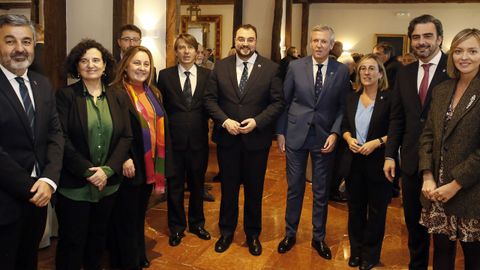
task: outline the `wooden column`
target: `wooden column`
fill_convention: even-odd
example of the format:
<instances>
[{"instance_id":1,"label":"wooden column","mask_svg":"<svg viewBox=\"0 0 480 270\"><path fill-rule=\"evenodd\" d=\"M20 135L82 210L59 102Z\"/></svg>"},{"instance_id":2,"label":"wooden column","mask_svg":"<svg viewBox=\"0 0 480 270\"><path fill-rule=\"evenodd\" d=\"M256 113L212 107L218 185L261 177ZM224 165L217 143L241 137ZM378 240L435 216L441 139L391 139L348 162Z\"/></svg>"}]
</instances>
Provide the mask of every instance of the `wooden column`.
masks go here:
<instances>
[{"instance_id":1,"label":"wooden column","mask_svg":"<svg viewBox=\"0 0 480 270\"><path fill-rule=\"evenodd\" d=\"M117 39L119 38L118 33L123 25L128 24L133 24L134 20L134 0L113 0L113 18L112 37L113 41L112 42L112 52L116 59L119 59L120 49L117 44Z\"/></svg>"},{"instance_id":2,"label":"wooden column","mask_svg":"<svg viewBox=\"0 0 480 270\"><path fill-rule=\"evenodd\" d=\"M272 30L271 54L271 57L270 57L272 61L279 62L281 58L279 43L280 44L281 25L283 9L283 0L275 0L274 16L274 20Z\"/></svg>"},{"instance_id":3,"label":"wooden column","mask_svg":"<svg viewBox=\"0 0 480 270\"><path fill-rule=\"evenodd\" d=\"M236 29L243 24L243 0L234 0L234 10L233 19L232 46L234 46L234 42L235 34Z\"/></svg>"},{"instance_id":4,"label":"wooden column","mask_svg":"<svg viewBox=\"0 0 480 270\"><path fill-rule=\"evenodd\" d=\"M285 26L285 47L287 48L292 46L292 2L294 1L290 0L286 0L286 6L285 19L286 17Z\"/></svg>"},{"instance_id":5,"label":"wooden column","mask_svg":"<svg viewBox=\"0 0 480 270\"><path fill-rule=\"evenodd\" d=\"M301 39L301 56L306 56L307 54L307 50L309 30L308 28L309 26L309 4L307 3L302 3L302 20Z\"/></svg>"},{"instance_id":6,"label":"wooden column","mask_svg":"<svg viewBox=\"0 0 480 270\"><path fill-rule=\"evenodd\" d=\"M174 43L175 39L179 32L180 14L180 0L167 0L166 26L166 67L170 67L176 65L176 58L174 48Z\"/></svg>"},{"instance_id":7,"label":"wooden column","mask_svg":"<svg viewBox=\"0 0 480 270\"><path fill-rule=\"evenodd\" d=\"M63 0L49 0L44 2L44 11L45 33L45 61L47 77L51 80L54 90L66 85L66 71L63 65L66 57L66 2Z\"/></svg>"}]
</instances>

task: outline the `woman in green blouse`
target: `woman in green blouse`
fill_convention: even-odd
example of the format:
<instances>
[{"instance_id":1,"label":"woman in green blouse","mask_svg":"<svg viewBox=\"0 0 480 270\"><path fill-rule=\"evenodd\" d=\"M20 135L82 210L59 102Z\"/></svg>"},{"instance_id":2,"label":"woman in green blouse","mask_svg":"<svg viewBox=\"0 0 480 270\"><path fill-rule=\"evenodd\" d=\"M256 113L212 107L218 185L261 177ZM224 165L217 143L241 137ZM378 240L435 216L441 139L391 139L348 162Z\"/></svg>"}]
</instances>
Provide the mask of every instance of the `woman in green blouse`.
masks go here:
<instances>
[{"instance_id":1,"label":"woman in green blouse","mask_svg":"<svg viewBox=\"0 0 480 270\"><path fill-rule=\"evenodd\" d=\"M112 55L100 44L93 40L87 39L82 41L73 48L67 57L66 63L69 74L74 78L81 80L57 92L57 108L66 141L64 156L64 166L61 175L56 208L59 224L59 239L57 247L56 264L56 269L99 269L105 244L108 221L122 177L122 163L126 158L131 142L131 130L129 122L123 119L128 119L127 100L123 94L106 87L113 76L114 61Z\"/></svg>"}]
</instances>

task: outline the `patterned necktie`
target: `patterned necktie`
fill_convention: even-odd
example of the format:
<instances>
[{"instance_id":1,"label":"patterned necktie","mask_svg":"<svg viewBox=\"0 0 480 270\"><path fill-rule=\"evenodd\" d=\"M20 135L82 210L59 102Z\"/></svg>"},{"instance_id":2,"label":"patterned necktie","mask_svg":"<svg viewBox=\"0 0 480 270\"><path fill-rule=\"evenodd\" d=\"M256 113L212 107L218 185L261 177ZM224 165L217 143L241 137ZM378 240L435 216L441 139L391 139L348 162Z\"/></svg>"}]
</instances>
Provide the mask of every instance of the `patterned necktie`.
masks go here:
<instances>
[{"instance_id":1,"label":"patterned necktie","mask_svg":"<svg viewBox=\"0 0 480 270\"><path fill-rule=\"evenodd\" d=\"M192 91L191 84L189 76L191 74L189 71L185 71L186 78L183 91L183 94L185 98L187 105L190 106L192 101Z\"/></svg>"},{"instance_id":2,"label":"patterned necktie","mask_svg":"<svg viewBox=\"0 0 480 270\"><path fill-rule=\"evenodd\" d=\"M425 64L420 65L423 67L424 71L424 75L421 82L419 90L419 95L422 106L423 106L427 95L429 83L429 69L432 64L433 63L429 63Z\"/></svg>"},{"instance_id":3,"label":"patterned necktie","mask_svg":"<svg viewBox=\"0 0 480 270\"><path fill-rule=\"evenodd\" d=\"M243 62L244 66L239 85L239 89L241 95L242 93L243 95L245 88L248 78L248 62Z\"/></svg>"},{"instance_id":4,"label":"patterned necktie","mask_svg":"<svg viewBox=\"0 0 480 270\"><path fill-rule=\"evenodd\" d=\"M21 77L17 77L14 79L18 82L21 96L24 107L29 123L32 132L34 131L34 127L35 113L32 102L23 78Z\"/></svg>"},{"instance_id":5,"label":"patterned necktie","mask_svg":"<svg viewBox=\"0 0 480 270\"><path fill-rule=\"evenodd\" d=\"M319 96L323 86L323 78L321 68L322 70L323 64L317 64L318 68L316 75L315 84L315 100L317 100Z\"/></svg>"}]
</instances>

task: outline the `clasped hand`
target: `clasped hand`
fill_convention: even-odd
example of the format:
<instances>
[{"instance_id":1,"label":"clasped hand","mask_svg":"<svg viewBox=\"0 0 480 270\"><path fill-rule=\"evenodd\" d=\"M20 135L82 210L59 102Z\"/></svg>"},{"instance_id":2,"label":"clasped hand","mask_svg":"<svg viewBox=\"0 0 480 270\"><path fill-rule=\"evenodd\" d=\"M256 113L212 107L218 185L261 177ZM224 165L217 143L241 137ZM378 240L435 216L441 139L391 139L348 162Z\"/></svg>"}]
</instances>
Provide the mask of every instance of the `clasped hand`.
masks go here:
<instances>
[{"instance_id":1,"label":"clasped hand","mask_svg":"<svg viewBox=\"0 0 480 270\"><path fill-rule=\"evenodd\" d=\"M232 119L228 119L224 121L224 126L231 135L246 134L251 132L256 127L256 123L255 119L251 118L247 118L241 122L240 123Z\"/></svg>"},{"instance_id":2,"label":"clasped hand","mask_svg":"<svg viewBox=\"0 0 480 270\"><path fill-rule=\"evenodd\" d=\"M375 149L379 147L380 144L378 140L372 140L367 142L360 146L356 138L351 138L348 142L349 149L354 153L362 154L363 155L368 155L372 153Z\"/></svg>"},{"instance_id":3,"label":"clasped hand","mask_svg":"<svg viewBox=\"0 0 480 270\"><path fill-rule=\"evenodd\" d=\"M425 197L431 201L436 202L442 202L444 203L449 201L461 188L461 187L455 180L449 183L439 187L437 187L436 183L433 178L431 179L423 180L422 193Z\"/></svg>"},{"instance_id":4,"label":"clasped hand","mask_svg":"<svg viewBox=\"0 0 480 270\"><path fill-rule=\"evenodd\" d=\"M107 182L107 178L108 178L106 174L101 167L92 167L88 170L95 173L89 177L86 178L88 181L97 187L98 187L99 191L102 191L105 186L106 186Z\"/></svg>"}]
</instances>

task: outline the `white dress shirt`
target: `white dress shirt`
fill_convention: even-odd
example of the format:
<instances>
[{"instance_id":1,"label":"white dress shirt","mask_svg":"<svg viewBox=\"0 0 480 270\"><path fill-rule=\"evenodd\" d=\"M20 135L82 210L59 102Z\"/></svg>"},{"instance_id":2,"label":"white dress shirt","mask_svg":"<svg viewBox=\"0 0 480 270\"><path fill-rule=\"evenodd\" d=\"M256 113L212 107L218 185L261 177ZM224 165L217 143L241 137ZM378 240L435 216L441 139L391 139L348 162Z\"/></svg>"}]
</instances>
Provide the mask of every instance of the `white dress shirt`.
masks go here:
<instances>
[{"instance_id":1,"label":"white dress shirt","mask_svg":"<svg viewBox=\"0 0 480 270\"><path fill-rule=\"evenodd\" d=\"M324 62L320 63L317 62L313 56L312 55L313 70L314 86L316 83L316 79L318 68L317 64L323 64L321 71L322 73L322 85L324 85L327 69L327 67L329 59L327 56L327 58Z\"/></svg>"},{"instance_id":2,"label":"white dress shirt","mask_svg":"<svg viewBox=\"0 0 480 270\"><path fill-rule=\"evenodd\" d=\"M254 53L247 61L241 60L237 54L236 57L236 69L237 83L240 84L240 82L244 67L244 62L247 62L248 73L248 77L249 77L253 69L255 62L257 58L257 53Z\"/></svg>"},{"instance_id":3,"label":"white dress shirt","mask_svg":"<svg viewBox=\"0 0 480 270\"><path fill-rule=\"evenodd\" d=\"M437 54L427 63L423 62L420 59L419 62L417 76L417 92L419 92L421 82L423 78L424 74L424 69L421 64L428 64L428 63L432 64L429 68L429 77L428 84L430 87L430 84L438 66L442 54L440 50L439 50Z\"/></svg>"},{"instance_id":4,"label":"white dress shirt","mask_svg":"<svg viewBox=\"0 0 480 270\"><path fill-rule=\"evenodd\" d=\"M194 95L197 83L197 68L195 64L188 70L186 70L180 63L178 66L178 72L180 80L181 86L182 91L183 91L185 83L187 77L185 73L185 71L189 71L190 73L189 77L191 86L192 96Z\"/></svg>"}]
</instances>

